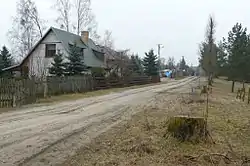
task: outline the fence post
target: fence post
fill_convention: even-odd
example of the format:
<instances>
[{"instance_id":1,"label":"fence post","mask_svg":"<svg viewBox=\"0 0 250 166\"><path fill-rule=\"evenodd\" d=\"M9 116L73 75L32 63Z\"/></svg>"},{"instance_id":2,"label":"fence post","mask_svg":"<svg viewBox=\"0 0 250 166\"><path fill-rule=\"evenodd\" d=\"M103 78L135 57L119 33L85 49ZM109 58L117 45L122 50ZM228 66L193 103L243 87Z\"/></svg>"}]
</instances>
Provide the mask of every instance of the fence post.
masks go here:
<instances>
[{"instance_id":1,"label":"fence post","mask_svg":"<svg viewBox=\"0 0 250 166\"><path fill-rule=\"evenodd\" d=\"M250 89L249 87L248 96L248 105L250 102Z\"/></svg>"},{"instance_id":2,"label":"fence post","mask_svg":"<svg viewBox=\"0 0 250 166\"><path fill-rule=\"evenodd\" d=\"M242 88L242 94L243 92L242 96L242 100L244 103L245 99L245 88Z\"/></svg>"},{"instance_id":3,"label":"fence post","mask_svg":"<svg viewBox=\"0 0 250 166\"><path fill-rule=\"evenodd\" d=\"M44 92L43 97L46 98L47 96L48 89L47 82L48 81L43 81Z\"/></svg>"},{"instance_id":4,"label":"fence post","mask_svg":"<svg viewBox=\"0 0 250 166\"><path fill-rule=\"evenodd\" d=\"M14 107L15 109L16 105L16 96L14 92L12 95L13 96L12 99L13 99L12 102L12 107Z\"/></svg>"}]
</instances>

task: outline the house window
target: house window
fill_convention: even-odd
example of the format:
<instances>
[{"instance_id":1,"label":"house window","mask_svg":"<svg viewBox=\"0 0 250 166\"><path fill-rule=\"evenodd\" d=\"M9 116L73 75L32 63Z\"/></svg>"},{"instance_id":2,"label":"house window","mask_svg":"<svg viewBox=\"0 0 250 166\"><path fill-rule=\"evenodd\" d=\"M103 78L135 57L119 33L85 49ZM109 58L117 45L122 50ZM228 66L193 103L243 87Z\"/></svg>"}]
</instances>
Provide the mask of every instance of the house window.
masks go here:
<instances>
[{"instance_id":1,"label":"house window","mask_svg":"<svg viewBox=\"0 0 250 166\"><path fill-rule=\"evenodd\" d=\"M46 44L46 52L45 57L50 58L55 56L56 52L56 44Z\"/></svg>"}]
</instances>

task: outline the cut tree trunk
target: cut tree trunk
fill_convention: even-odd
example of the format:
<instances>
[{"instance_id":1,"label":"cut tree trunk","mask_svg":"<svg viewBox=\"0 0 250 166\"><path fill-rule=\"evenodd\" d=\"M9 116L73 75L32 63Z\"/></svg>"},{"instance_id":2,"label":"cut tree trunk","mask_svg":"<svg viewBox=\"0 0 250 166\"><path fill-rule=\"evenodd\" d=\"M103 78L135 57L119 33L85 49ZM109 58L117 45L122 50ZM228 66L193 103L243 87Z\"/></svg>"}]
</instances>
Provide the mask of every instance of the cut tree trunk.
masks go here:
<instances>
[{"instance_id":1,"label":"cut tree trunk","mask_svg":"<svg viewBox=\"0 0 250 166\"><path fill-rule=\"evenodd\" d=\"M168 132L170 132L172 136L176 138L181 141L193 141L198 142L196 141L204 140L205 137L207 132L205 132L205 119L202 117L198 117L180 116L176 116L170 118L168 126Z\"/></svg>"}]
</instances>

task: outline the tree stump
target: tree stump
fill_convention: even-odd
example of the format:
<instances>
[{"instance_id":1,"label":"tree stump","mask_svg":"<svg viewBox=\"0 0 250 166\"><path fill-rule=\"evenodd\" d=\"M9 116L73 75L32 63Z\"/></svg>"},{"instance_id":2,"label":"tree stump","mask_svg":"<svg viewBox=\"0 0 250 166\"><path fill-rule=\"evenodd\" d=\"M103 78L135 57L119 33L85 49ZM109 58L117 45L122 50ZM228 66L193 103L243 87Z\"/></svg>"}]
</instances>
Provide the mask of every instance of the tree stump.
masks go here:
<instances>
[{"instance_id":1,"label":"tree stump","mask_svg":"<svg viewBox=\"0 0 250 166\"><path fill-rule=\"evenodd\" d=\"M174 137L181 141L194 141L196 142L200 140L206 136L205 127L205 119L202 117L198 117L180 116L176 116L171 118L170 118L168 126L168 133L169 131L172 135Z\"/></svg>"}]
</instances>

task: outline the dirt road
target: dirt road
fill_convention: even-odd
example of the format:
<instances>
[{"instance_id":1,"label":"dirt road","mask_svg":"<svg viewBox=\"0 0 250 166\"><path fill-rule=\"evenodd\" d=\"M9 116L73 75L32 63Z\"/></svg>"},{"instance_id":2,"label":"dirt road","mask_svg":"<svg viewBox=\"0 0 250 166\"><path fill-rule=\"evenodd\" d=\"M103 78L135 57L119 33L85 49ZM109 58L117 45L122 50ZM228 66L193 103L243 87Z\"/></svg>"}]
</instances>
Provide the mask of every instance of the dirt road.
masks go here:
<instances>
[{"instance_id":1,"label":"dirt road","mask_svg":"<svg viewBox=\"0 0 250 166\"><path fill-rule=\"evenodd\" d=\"M141 110L131 109L131 106L145 103L148 99L153 97L158 92L178 88L191 82L197 78L191 77L176 81L172 81L166 84L159 85L129 90L119 93L115 93L102 96L71 101L52 104L54 105L35 107L15 112L11 112L0 114L0 165L8 166L17 165L55 165L61 162L69 155L73 155L76 150L85 143L87 143L93 138L136 113Z\"/></svg>"}]
</instances>

